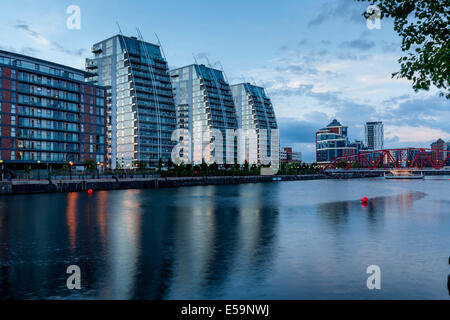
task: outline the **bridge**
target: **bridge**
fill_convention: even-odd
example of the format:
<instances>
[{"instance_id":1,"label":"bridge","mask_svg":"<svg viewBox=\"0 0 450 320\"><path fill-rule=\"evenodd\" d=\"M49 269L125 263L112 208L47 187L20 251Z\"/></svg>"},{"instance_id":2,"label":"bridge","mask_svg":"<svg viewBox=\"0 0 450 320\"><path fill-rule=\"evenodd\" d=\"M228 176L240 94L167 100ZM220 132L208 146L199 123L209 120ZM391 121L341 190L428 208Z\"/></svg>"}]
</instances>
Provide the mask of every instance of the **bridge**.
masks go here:
<instances>
[{"instance_id":1,"label":"bridge","mask_svg":"<svg viewBox=\"0 0 450 320\"><path fill-rule=\"evenodd\" d=\"M446 150L419 148L403 148L399 149L387 149L372 151L363 151L357 154L347 155L336 158L329 163L322 165L323 170L330 172L334 171L363 172L382 172L389 171L393 169L404 169L419 170L425 172L433 172L450 169L450 150Z\"/></svg>"}]
</instances>

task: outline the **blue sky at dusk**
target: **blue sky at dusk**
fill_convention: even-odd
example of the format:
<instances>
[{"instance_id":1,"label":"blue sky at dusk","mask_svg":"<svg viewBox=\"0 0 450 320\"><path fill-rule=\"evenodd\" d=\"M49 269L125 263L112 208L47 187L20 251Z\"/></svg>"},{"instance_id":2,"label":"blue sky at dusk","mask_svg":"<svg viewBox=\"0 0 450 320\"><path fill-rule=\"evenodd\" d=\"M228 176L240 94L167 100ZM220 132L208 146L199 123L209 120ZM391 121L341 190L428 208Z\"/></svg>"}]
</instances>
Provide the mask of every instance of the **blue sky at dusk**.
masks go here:
<instances>
[{"instance_id":1,"label":"blue sky at dusk","mask_svg":"<svg viewBox=\"0 0 450 320\"><path fill-rule=\"evenodd\" d=\"M381 29L368 29L362 14L368 4L351 0L282 0L176 1L91 1L18 1L2 3L0 37L0 49L13 51L84 69L84 59L90 56L90 48L92 44L118 33L116 21L120 23L124 35L136 35L136 27L140 28L145 40L156 43L156 32L162 43L169 65L176 68L193 62L195 53L199 63L206 63L205 55L216 68L221 63L230 82L255 82L266 87L274 105L279 124L282 145L290 145L303 152L305 161L314 161L314 133L334 118L349 126L350 139L363 139L364 122L381 119L385 124L385 147L429 146L430 142L439 138L450 140L450 102L438 96L438 90L415 93L407 80L391 79L391 74L399 69L397 61L401 54L399 40L390 21L381 21ZM77 4L81 9L81 30L66 29L66 7Z\"/></svg>"}]
</instances>

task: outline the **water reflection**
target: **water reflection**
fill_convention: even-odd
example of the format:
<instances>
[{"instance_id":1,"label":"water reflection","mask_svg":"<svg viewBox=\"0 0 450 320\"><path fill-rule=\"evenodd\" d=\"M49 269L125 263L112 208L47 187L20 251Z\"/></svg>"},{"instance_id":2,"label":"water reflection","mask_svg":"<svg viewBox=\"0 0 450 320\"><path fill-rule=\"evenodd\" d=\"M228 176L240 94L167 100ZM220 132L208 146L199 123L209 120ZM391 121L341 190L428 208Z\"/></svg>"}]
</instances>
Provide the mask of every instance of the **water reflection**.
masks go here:
<instances>
[{"instance_id":1,"label":"water reflection","mask_svg":"<svg viewBox=\"0 0 450 320\"><path fill-rule=\"evenodd\" d=\"M90 196L84 193L16 196L0 198L0 298L172 299L271 298L322 297L324 291L331 294L357 292L356 298L367 293L345 287L355 279L344 277L348 269L354 277L356 266L375 257L383 257L383 262L395 265L413 261L433 261L435 257L426 253L441 254L443 244L442 235L448 235L447 199L430 200L427 205L436 217L419 223L409 218L423 214L425 206L421 200L430 198L424 192L399 189L389 195L370 196L368 207L362 207L359 200L323 202L323 190L333 190L338 182L321 181L278 184L253 184L233 186L208 186L154 190L101 191ZM66 287L66 267L73 264L79 265L82 272L82 291L69 291ZM448 273L431 272L433 266L416 264L411 270L429 270L420 277L427 279L431 273L441 274L436 281L442 288L442 280ZM407 260L395 261L398 254L402 254L417 242L422 244ZM346 192L360 193L357 181L345 181ZM426 284L412 287L421 289L433 287ZM324 296L332 298L340 297L335 295ZM301 288L307 288L307 296ZM420 238L426 233L429 238Z\"/></svg>"},{"instance_id":2,"label":"water reflection","mask_svg":"<svg viewBox=\"0 0 450 320\"><path fill-rule=\"evenodd\" d=\"M410 212L414 202L422 199L426 197L426 193L414 191L408 191L408 192L394 196L375 197L370 199L368 204L361 204L360 200L350 201L345 201L321 203L316 205L317 214L328 227L336 233L344 232L346 227L350 223L350 219L360 219L360 213L364 213L368 224L372 231L376 231L379 226L384 223L384 219L386 214L393 211L403 214L407 214Z\"/></svg>"},{"instance_id":3,"label":"water reflection","mask_svg":"<svg viewBox=\"0 0 450 320\"><path fill-rule=\"evenodd\" d=\"M67 203L66 218L69 236L70 248L71 246L72 252L75 248L76 239L77 223L77 216L76 218L77 210L76 204L78 197L78 193L69 193L67 197Z\"/></svg>"}]
</instances>

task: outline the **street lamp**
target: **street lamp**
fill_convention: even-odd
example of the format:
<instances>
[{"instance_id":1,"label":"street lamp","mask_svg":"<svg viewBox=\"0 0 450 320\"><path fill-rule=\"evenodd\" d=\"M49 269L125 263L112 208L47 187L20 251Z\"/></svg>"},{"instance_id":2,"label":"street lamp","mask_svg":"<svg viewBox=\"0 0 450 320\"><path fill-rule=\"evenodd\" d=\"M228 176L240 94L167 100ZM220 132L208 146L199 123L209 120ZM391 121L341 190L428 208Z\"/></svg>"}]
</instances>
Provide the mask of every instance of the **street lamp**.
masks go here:
<instances>
[{"instance_id":1,"label":"street lamp","mask_svg":"<svg viewBox=\"0 0 450 320\"><path fill-rule=\"evenodd\" d=\"M72 169L73 163L71 160L69 163L69 172L70 180L72 180Z\"/></svg>"},{"instance_id":2,"label":"street lamp","mask_svg":"<svg viewBox=\"0 0 450 320\"><path fill-rule=\"evenodd\" d=\"M40 165L39 167L40 162L38 159L37 163L38 165L37 169L38 173L38 180L40 180Z\"/></svg>"}]
</instances>

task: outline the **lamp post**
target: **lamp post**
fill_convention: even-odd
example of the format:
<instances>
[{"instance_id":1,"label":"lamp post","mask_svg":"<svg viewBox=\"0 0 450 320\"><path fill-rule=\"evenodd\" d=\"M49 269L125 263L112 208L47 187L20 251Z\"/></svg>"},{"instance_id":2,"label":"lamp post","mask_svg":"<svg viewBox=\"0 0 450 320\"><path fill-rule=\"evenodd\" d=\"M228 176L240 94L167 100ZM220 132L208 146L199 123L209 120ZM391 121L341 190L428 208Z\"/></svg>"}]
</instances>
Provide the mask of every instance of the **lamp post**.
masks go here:
<instances>
[{"instance_id":1,"label":"lamp post","mask_svg":"<svg viewBox=\"0 0 450 320\"><path fill-rule=\"evenodd\" d=\"M72 169L73 163L71 160L69 163L69 179L72 180Z\"/></svg>"},{"instance_id":2,"label":"lamp post","mask_svg":"<svg viewBox=\"0 0 450 320\"><path fill-rule=\"evenodd\" d=\"M3 181L4 177L4 165L3 160L0 159L1 168L1 172L0 181Z\"/></svg>"},{"instance_id":3,"label":"lamp post","mask_svg":"<svg viewBox=\"0 0 450 320\"><path fill-rule=\"evenodd\" d=\"M40 162L38 159L37 163L38 167L37 168L38 176L38 180L40 180Z\"/></svg>"}]
</instances>

